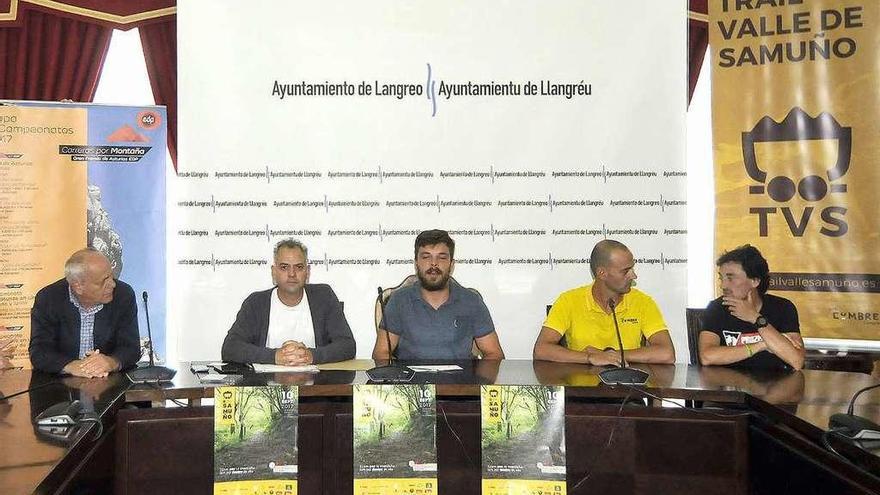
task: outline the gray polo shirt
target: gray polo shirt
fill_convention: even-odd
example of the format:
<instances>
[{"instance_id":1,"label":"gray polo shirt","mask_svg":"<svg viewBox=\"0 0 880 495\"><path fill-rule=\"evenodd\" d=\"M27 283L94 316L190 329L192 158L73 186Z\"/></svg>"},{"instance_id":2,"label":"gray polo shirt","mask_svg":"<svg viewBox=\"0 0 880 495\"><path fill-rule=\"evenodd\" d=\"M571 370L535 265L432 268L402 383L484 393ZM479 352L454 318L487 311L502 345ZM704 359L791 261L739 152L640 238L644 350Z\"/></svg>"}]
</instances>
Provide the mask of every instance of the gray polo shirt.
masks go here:
<instances>
[{"instance_id":1,"label":"gray polo shirt","mask_svg":"<svg viewBox=\"0 0 880 495\"><path fill-rule=\"evenodd\" d=\"M394 334L399 336L397 351L398 358L405 360L430 359L471 359L473 339L487 335L495 331L494 325L487 307L479 295L450 280L450 298L436 310L421 297L421 287L419 282L395 292L386 304L380 326Z\"/></svg>"}]
</instances>

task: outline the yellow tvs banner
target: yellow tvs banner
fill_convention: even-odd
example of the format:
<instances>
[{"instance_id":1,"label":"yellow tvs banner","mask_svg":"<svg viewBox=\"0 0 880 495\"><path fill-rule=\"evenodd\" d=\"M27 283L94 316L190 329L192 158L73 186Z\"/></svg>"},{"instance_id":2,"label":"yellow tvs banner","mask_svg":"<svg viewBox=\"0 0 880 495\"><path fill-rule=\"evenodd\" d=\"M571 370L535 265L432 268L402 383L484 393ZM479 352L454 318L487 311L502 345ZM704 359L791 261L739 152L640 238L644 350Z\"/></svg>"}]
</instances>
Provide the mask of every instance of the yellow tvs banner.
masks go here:
<instances>
[{"instance_id":1,"label":"yellow tvs banner","mask_svg":"<svg viewBox=\"0 0 880 495\"><path fill-rule=\"evenodd\" d=\"M771 272L770 290L793 301L799 310L802 334L807 337L874 339L880 337L880 264L877 190L880 185L880 129L880 2L869 0L714 0L709 2L716 207L715 254L749 243L758 247L769 261Z\"/></svg>"}]
</instances>

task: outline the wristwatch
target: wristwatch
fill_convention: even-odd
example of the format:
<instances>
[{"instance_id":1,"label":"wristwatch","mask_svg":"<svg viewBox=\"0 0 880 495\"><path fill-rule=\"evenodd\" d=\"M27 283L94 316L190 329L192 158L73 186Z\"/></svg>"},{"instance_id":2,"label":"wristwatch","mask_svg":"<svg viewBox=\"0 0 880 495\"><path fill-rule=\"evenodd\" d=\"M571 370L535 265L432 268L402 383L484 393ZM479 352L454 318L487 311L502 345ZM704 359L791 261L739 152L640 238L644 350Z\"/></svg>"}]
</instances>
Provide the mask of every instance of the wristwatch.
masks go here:
<instances>
[{"instance_id":1,"label":"wristwatch","mask_svg":"<svg viewBox=\"0 0 880 495\"><path fill-rule=\"evenodd\" d=\"M756 330L764 327L768 326L768 322L764 316L763 315L759 315L753 325Z\"/></svg>"}]
</instances>

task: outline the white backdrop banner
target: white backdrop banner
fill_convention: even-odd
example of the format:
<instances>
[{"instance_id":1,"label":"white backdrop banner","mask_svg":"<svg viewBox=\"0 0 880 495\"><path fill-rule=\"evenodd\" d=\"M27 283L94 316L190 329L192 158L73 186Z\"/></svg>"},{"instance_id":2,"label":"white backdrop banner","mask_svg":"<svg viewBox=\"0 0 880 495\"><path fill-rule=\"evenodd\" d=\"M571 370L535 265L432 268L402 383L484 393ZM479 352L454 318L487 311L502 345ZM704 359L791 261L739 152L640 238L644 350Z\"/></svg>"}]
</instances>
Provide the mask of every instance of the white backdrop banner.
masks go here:
<instances>
[{"instance_id":1,"label":"white backdrop banner","mask_svg":"<svg viewBox=\"0 0 880 495\"><path fill-rule=\"evenodd\" d=\"M673 334L679 361L687 361L684 307L686 300L686 171L684 152L686 97L685 1L607 1L413 2L404 0L311 2L202 2L183 0L178 4L179 68L179 175L169 186L169 332L177 332L180 360L214 359L243 299L251 292L270 287L271 249L278 240L294 236L309 245L313 282L330 283L340 298L357 340L359 357L369 357L375 338L373 314L377 286L392 287L413 271L413 241L419 230L445 228L456 241L456 280L482 292L508 358L529 358L546 309L561 291L590 282L588 255L595 241L611 237L629 245L637 259L638 286L657 299Z\"/></svg>"}]
</instances>

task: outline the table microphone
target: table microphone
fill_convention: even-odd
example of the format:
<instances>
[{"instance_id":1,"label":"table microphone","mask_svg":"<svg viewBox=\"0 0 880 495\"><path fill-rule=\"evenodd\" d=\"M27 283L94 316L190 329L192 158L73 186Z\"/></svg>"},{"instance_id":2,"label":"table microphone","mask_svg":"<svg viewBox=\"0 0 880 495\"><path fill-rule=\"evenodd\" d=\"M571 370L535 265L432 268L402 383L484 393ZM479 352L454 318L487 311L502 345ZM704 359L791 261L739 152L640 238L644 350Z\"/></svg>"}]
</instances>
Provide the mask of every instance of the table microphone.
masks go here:
<instances>
[{"instance_id":1,"label":"table microphone","mask_svg":"<svg viewBox=\"0 0 880 495\"><path fill-rule=\"evenodd\" d=\"M392 353L390 336L388 330L384 330L385 332L386 342L389 354L388 364L384 366L378 366L366 371L366 373L371 381L379 383L405 383L411 381L415 374L412 370L402 365L394 363L394 358ZM383 291L382 287L378 287L378 299L384 320L386 302L383 296Z\"/></svg>"},{"instance_id":2,"label":"table microphone","mask_svg":"<svg viewBox=\"0 0 880 495\"><path fill-rule=\"evenodd\" d=\"M649 375L647 372L629 367L625 359L624 348L616 314L615 302L613 298L609 298L608 305L612 312L614 324L618 341L621 361L621 365L613 368L606 369L599 373L599 377L602 382L610 385L621 384L644 385L647 381Z\"/></svg>"},{"instance_id":3,"label":"table microphone","mask_svg":"<svg viewBox=\"0 0 880 495\"><path fill-rule=\"evenodd\" d=\"M143 291L142 295L143 299L148 333L149 359L149 365L144 367L139 367L126 373L126 376L134 383L149 383L156 382L171 381L177 371L163 366L156 366L154 362L154 355L148 306L148 295L147 291Z\"/></svg>"},{"instance_id":4,"label":"table microphone","mask_svg":"<svg viewBox=\"0 0 880 495\"><path fill-rule=\"evenodd\" d=\"M854 414L854 404L859 395L869 390L880 387L880 383L863 388L856 392L851 399L846 413L839 413L832 415L829 419L829 428L835 430L842 435L854 440L863 441L876 441L880 440L880 425L864 417L858 416Z\"/></svg>"}]
</instances>

